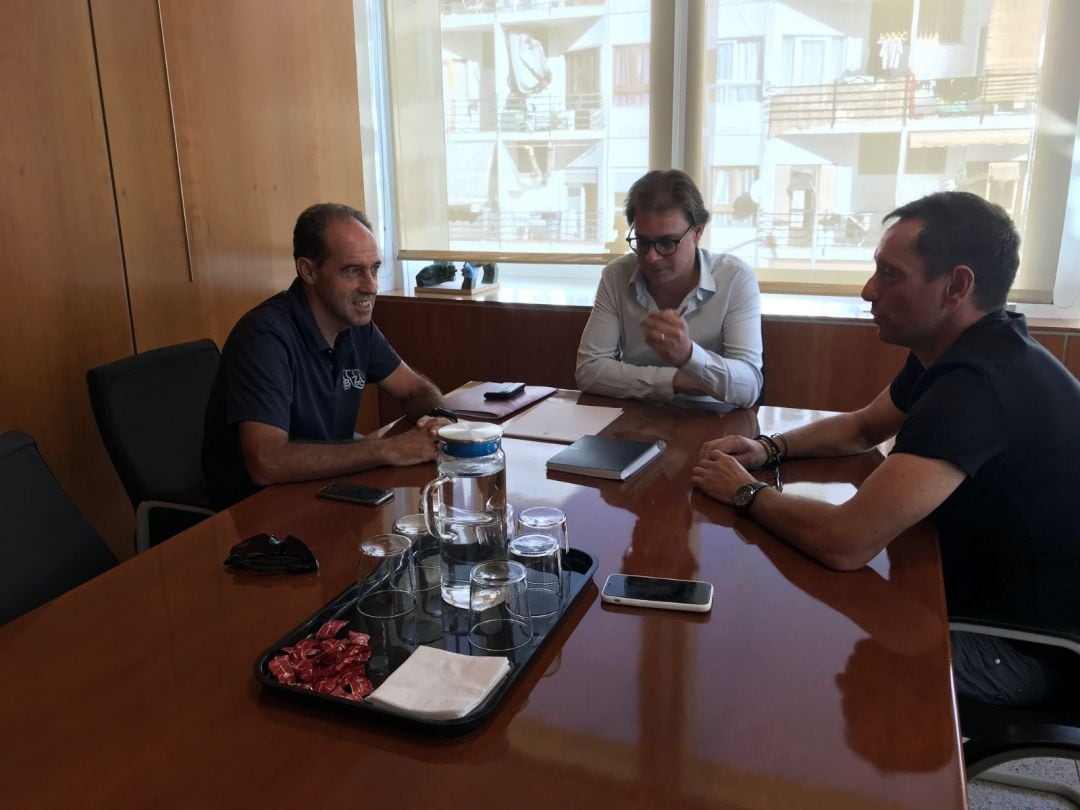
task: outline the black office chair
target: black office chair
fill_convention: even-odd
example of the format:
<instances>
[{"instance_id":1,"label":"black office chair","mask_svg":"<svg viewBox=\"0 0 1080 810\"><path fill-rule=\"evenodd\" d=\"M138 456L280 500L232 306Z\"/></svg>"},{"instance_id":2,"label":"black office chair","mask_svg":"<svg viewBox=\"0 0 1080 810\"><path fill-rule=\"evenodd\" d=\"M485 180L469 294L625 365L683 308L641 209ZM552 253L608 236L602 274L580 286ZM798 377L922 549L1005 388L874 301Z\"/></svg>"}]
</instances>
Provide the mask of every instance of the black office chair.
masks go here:
<instances>
[{"instance_id":1,"label":"black office chair","mask_svg":"<svg viewBox=\"0 0 1080 810\"><path fill-rule=\"evenodd\" d=\"M220 354L213 340L205 339L144 352L88 371L87 378L91 402L104 444L136 513L136 550L140 552L213 515L213 506L201 462L204 416L211 386L219 364Z\"/></svg>"},{"instance_id":2,"label":"black office chair","mask_svg":"<svg viewBox=\"0 0 1080 810\"><path fill-rule=\"evenodd\" d=\"M0 625L5 623L79 585L116 565L116 558L68 497L40 455L33 439L20 431L0 434L0 589Z\"/></svg>"},{"instance_id":3,"label":"black office chair","mask_svg":"<svg viewBox=\"0 0 1080 810\"><path fill-rule=\"evenodd\" d=\"M1014 707L992 705L966 698L958 698L961 733L965 738L963 753L968 780L975 779L1057 794L1065 797L1080 807L1080 792L1068 785L1050 780L991 769L1002 763L1032 757L1055 757L1080 760L1080 691L1069 684L1052 698L1034 706ZM950 630L979 633L1066 649L1080 655L1080 635L1036 629L1011 624L954 619L950 623ZM1080 656L1076 659L1080 671Z\"/></svg>"}]
</instances>

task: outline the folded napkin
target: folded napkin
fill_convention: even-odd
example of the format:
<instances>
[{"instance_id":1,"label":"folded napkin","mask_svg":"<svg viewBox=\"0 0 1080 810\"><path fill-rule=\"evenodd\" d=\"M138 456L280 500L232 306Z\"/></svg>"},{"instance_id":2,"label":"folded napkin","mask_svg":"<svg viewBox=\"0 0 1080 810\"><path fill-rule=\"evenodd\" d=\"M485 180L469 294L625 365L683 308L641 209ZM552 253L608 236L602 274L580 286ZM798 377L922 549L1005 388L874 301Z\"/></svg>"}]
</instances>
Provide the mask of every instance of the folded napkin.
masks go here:
<instances>
[{"instance_id":1,"label":"folded napkin","mask_svg":"<svg viewBox=\"0 0 1080 810\"><path fill-rule=\"evenodd\" d=\"M474 657L425 646L421 646L365 700L378 707L414 717L433 720L457 719L465 716L481 704L511 669L507 657Z\"/></svg>"}]
</instances>

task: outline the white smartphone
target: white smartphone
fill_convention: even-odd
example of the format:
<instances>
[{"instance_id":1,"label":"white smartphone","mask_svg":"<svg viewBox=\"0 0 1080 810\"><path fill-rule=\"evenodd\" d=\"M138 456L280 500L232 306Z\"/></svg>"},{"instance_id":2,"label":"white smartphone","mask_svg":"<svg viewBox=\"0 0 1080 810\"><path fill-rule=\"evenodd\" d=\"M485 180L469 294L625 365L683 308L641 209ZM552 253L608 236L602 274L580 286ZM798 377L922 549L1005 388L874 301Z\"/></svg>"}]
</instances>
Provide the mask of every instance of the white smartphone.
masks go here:
<instances>
[{"instance_id":1,"label":"white smartphone","mask_svg":"<svg viewBox=\"0 0 1080 810\"><path fill-rule=\"evenodd\" d=\"M708 612L712 608L713 586L707 582L617 574L610 574L606 581L601 595L602 601L619 605L698 612Z\"/></svg>"}]
</instances>

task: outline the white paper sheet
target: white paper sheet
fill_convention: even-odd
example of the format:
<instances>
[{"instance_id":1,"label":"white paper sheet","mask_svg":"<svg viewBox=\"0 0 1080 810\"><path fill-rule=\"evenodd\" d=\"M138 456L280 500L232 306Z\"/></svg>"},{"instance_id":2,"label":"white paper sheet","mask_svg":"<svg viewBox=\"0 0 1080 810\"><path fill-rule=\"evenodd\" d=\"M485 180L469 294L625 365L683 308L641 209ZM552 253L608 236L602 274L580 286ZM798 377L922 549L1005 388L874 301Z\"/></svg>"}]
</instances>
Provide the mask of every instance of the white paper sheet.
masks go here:
<instances>
[{"instance_id":1,"label":"white paper sheet","mask_svg":"<svg viewBox=\"0 0 1080 810\"><path fill-rule=\"evenodd\" d=\"M564 399L548 398L522 414L506 422L503 427L504 436L565 443L571 443L585 435L595 435L620 416L623 412L621 408L580 405Z\"/></svg>"}]
</instances>

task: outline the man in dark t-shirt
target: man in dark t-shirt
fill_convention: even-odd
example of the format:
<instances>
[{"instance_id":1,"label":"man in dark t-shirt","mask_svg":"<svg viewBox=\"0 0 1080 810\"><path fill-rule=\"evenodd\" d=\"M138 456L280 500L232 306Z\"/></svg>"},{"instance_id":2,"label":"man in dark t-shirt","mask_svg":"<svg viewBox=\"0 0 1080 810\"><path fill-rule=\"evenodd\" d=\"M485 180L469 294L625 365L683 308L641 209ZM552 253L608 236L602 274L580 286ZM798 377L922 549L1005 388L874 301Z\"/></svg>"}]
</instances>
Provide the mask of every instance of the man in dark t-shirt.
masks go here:
<instances>
[{"instance_id":1,"label":"man in dark t-shirt","mask_svg":"<svg viewBox=\"0 0 1080 810\"><path fill-rule=\"evenodd\" d=\"M437 387L401 360L371 320L381 259L370 225L361 212L344 205L321 204L305 209L296 222L293 241L297 278L289 289L263 302L241 318L226 341L206 412L203 466L218 505L223 508L266 485L346 474L381 465L409 465L434 459L436 452L435 429L446 421L426 416L441 398ZM385 440L355 438L354 431L363 390L369 381L399 400L415 427Z\"/></svg>"},{"instance_id":2,"label":"man in dark t-shirt","mask_svg":"<svg viewBox=\"0 0 1080 810\"><path fill-rule=\"evenodd\" d=\"M705 443L693 482L708 495L737 508L826 565L841 570L861 568L901 532L926 517L938 527L948 608L953 616L1004 621L1052 630L1080 631L1080 499L1080 433L1075 427L1080 408L1080 382L1028 334L1023 316L1005 311L1006 296L1018 268L1019 236L1003 209L965 192L939 192L896 209L884 221L896 220L884 235L875 256L876 269L863 291L883 341L910 348L908 360L889 388L866 407L772 437L726 437ZM1020 704L1041 700L1065 676L1062 660L1031 645L978 634L951 633L957 691L985 701ZM780 457L845 455L867 451L894 436L895 444L888 456L847 503L833 505L768 489L746 471Z\"/></svg>"}]
</instances>

